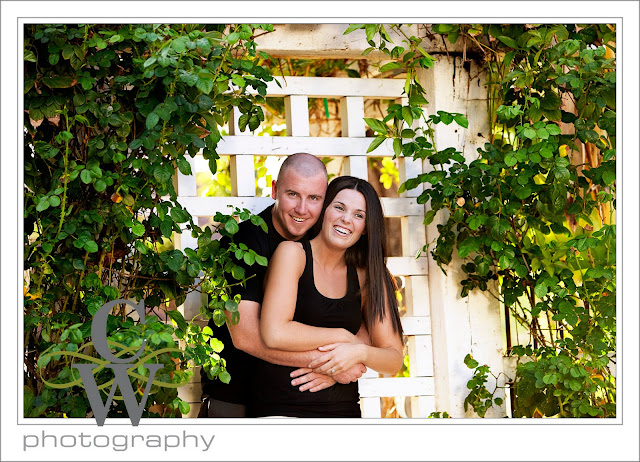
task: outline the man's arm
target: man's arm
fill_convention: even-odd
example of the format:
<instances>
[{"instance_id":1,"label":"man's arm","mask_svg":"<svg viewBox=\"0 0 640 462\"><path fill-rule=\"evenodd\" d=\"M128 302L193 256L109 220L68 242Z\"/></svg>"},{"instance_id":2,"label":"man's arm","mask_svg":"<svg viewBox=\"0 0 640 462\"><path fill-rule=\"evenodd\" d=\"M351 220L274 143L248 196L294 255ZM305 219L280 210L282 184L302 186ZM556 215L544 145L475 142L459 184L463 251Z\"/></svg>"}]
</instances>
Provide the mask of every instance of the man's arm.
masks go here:
<instances>
[{"instance_id":1,"label":"man's arm","mask_svg":"<svg viewBox=\"0 0 640 462\"><path fill-rule=\"evenodd\" d=\"M325 383L326 375L315 372L311 369L305 367L292 372L291 377L293 377L292 385L296 386L301 384L300 391L307 391L314 392L326 388ZM337 382L343 384L347 384L351 382L356 382L366 371L366 365L359 363L351 368L341 373L335 374L331 377ZM356 335L357 341L367 345L371 345L371 339L364 323L364 321Z\"/></svg>"},{"instance_id":2,"label":"man's arm","mask_svg":"<svg viewBox=\"0 0 640 462\"><path fill-rule=\"evenodd\" d=\"M323 353L317 350L303 352L290 352L268 348L262 340L259 327L259 318L260 304L254 301L242 300L239 304L240 319L237 325L228 324L234 346L246 353L271 363L286 366L304 368ZM351 369L333 377L327 375L316 373L309 369L298 369L292 373L292 386L302 385L299 391L319 391L331 386L337 382L345 384L356 381L367 369L362 365L356 365ZM361 328L356 337L365 343L370 343L366 329Z\"/></svg>"},{"instance_id":3,"label":"man's arm","mask_svg":"<svg viewBox=\"0 0 640 462\"><path fill-rule=\"evenodd\" d=\"M293 352L268 348L263 341L260 334L259 315L261 305L257 302L245 300L241 300L238 309L240 315L238 324L234 325L229 323L228 326L234 346L240 350L258 358L274 364L293 367L307 367L311 362L323 353L317 350Z\"/></svg>"}]
</instances>

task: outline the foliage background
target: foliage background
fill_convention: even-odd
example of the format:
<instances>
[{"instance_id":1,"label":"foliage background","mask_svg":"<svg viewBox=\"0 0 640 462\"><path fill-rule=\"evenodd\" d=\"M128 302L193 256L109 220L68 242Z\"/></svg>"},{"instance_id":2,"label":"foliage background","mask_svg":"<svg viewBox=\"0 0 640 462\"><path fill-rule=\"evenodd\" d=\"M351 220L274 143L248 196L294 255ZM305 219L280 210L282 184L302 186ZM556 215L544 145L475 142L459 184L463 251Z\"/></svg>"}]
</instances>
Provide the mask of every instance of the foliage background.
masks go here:
<instances>
[{"instance_id":1,"label":"foliage background","mask_svg":"<svg viewBox=\"0 0 640 462\"><path fill-rule=\"evenodd\" d=\"M25 25L24 207L25 331L25 417L56 416L83 417L90 412L85 394L78 385L78 372L71 368L72 359L83 353L96 360L89 338L91 317L105 302L117 299L145 300L147 315L145 326L138 324L124 306L109 319L108 336L119 355L147 340L147 353L166 348L155 360L166 366L157 373L144 416L186 413L190 406L177 397L177 387L191 379L190 365L202 365L212 377L230 380L219 354L223 345L211 337L211 331L187 320L175 309L190 291L197 290L211 294L209 305L201 308L201 316L225 323L225 309L237 319L237 301L229 296L229 284L242 282L245 272L231 260L231 255L264 265L267 260L233 244L223 249L212 237L212 229L196 227L190 214L176 202L175 184L176 169L188 176L192 172L186 156L193 157L200 149L214 174L217 166L216 146L221 137L218 127L228 122L231 108L239 107L241 128L255 128L265 116L260 106L270 74L257 63L259 59L252 36L269 25L145 25ZM185 230L198 240L197 250L174 250L169 238ZM217 214L213 231L230 237L239 229L232 215ZM108 390L113 378L99 367L98 380L101 389ZM144 389L144 369L131 376L134 387ZM236 210L232 213L266 226L247 211ZM125 412L119 400L108 416L116 416ZM258 95L248 96L247 87L257 89Z\"/></svg>"},{"instance_id":2,"label":"foliage background","mask_svg":"<svg viewBox=\"0 0 640 462\"><path fill-rule=\"evenodd\" d=\"M232 107L241 109L240 127L254 129L264 121L264 83L272 78L263 64L272 59L255 49L256 30L269 31L270 25L193 26L177 25L109 26L28 26L25 36L25 151L32 154L25 157L25 269L29 271L25 292L25 416L83 415L88 411L79 389L52 391L38 378L60 387L74 378L69 365L73 353L92 350L86 343L90 316L107 300L144 297L151 312L174 320L171 326L149 317L144 331L124 312L111 318L110 335L121 350L133 346L141 334L157 347L175 347L174 332L184 350L158 358L165 364L163 380L177 385L189 379L186 364L201 364L223 380L228 379L216 340L172 309L191 290L203 290L213 295L201 315L224 323L224 310L237 312L237 300L228 299L227 285L244 279L229 254L262 264L261 258L239 247L221 249L175 201L174 172L191 173L187 159L201 148L214 174L219 161L215 148ZM465 115L429 108L419 76L435 59L422 48L422 38L411 36L402 25L390 25L407 39L394 45L382 24L354 24L346 32L364 28L372 50L378 48L390 58L378 69L405 75L408 105L388 105L386 117L365 119L376 135L370 150L391 137L396 155L423 159L433 170L406 182L402 188L428 185L418 201L431 204L425 222L430 223L442 209L438 240L428 250L443 268L451 263L454 250L465 260L461 293L490 290L492 280L500 283L497 297L524 334L523 341L509 345L509 353L519 360L510 383L514 416L615 416L615 179L615 30L607 25L434 25L432 31L452 43L461 40L478 50L490 77L488 110L492 124L492 138L470 163L455 149L437 147L434 135L436 124L468 125ZM496 387L487 383L491 371L469 355L463 360L474 372L466 402L482 417L493 403ZM157 387L150 400L156 415L188 410L174 392ZM167 238L184 228L199 238L197 251L174 250ZM220 233L233 235L237 227L230 215L214 217ZM343 62L326 62L315 66L316 75L348 70ZM286 63L290 74L309 68L310 63ZM389 163L383 167L387 184L397 174ZM246 211L234 211L244 219L257 220ZM257 97L246 94L248 85L259 91ZM206 274L202 282L194 280L201 270ZM105 388L111 377L101 376Z\"/></svg>"},{"instance_id":3,"label":"foliage background","mask_svg":"<svg viewBox=\"0 0 640 462\"><path fill-rule=\"evenodd\" d=\"M382 67L406 71L405 91L409 98L407 106L390 106L384 119L365 119L378 134L370 150L392 137L396 155L425 160L431 170L402 184L401 190L426 184L418 202L430 204L424 222L429 225L441 211L437 240L429 251L444 272L455 251L464 261L461 297L476 289L490 293L507 308L508 354L518 359L515 375L507 378L513 397L511 405L515 417L614 417L616 412L615 375L616 347L616 228L615 224L616 126L615 25L555 25L437 24L431 30L452 44L460 40L478 51L488 74L488 110L492 128L491 139L469 163L456 148L437 148L434 133L436 124L468 126L465 116L428 108L419 70L432 68L434 59L421 47L421 39L405 32L402 25L389 25L406 38L401 45L393 44L383 24L352 24L346 32L364 28L372 49L377 48L393 60ZM463 362L474 371L465 404L482 417L493 404L502 404L502 398L493 398L500 378L468 354ZM526 333L522 342L511 343L510 322ZM498 281L499 293L492 293L492 281ZM497 381L487 387L489 374Z\"/></svg>"}]
</instances>

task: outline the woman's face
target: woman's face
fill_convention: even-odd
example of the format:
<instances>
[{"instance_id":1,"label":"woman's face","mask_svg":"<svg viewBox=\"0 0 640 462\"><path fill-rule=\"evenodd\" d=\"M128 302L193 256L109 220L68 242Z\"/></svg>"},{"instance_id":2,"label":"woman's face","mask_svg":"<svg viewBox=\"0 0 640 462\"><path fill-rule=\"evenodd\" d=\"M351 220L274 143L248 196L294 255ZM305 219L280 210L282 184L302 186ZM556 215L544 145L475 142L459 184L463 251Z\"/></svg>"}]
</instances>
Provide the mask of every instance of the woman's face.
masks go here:
<instances>
[{"instance_id":1,"label":"woman's face","mask_svg":"<svg viewBox=\"0 0 640 462\"><path fill-rule=\"evenodd\" d=\"M324 217L322 227L322 234L326 237L328 241L339 247L346 249L358 242L365 229L366 221L366 202L364 196L358 191L351 189L343 189L337 194L333 200L327 207Z\"/></svg>"}]
</instances>

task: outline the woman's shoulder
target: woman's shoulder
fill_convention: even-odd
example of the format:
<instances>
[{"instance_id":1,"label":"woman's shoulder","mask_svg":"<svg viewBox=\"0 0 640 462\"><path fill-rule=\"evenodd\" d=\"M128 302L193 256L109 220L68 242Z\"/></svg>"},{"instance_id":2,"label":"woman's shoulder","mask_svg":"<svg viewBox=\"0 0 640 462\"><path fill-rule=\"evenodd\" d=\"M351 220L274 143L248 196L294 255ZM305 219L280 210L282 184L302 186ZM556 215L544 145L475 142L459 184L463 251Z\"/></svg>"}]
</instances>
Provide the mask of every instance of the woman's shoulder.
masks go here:
<instances>
[{"instance_id":1,"label":"woman's shoulder","mask_svg":"<svg viewBox=\"0 0 640 462\"><path fill-rule=\"evenodd\" d=\"M291 274L298 278L303 273L306 263L306 259L305 252L301 243L293 241L283 241L277 247L269 265L270 270L274 270L279 274Z\"/></svg>"},{"instance_id":2,"label":"woman's shoulder","mask_svg":"<svg viewBox=\"0 0 640 462\"><path fill-rule=\"evenodd\" d=\"M275 251L279 256L283 256L287 258L300 258L305 256L305 252L303 246L301 242L293 241L282 241L278 246Z\"/></svg>"}]
</instances>

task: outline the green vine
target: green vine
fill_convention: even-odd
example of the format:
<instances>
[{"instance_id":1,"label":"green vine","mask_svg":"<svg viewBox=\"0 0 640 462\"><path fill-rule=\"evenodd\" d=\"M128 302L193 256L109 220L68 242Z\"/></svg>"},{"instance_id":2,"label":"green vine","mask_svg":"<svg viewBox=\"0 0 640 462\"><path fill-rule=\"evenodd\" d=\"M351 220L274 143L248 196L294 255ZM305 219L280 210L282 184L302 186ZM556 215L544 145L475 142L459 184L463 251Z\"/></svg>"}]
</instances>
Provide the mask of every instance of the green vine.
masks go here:
<instances>
[{"instance_id":1,"label":"green vine","mask_svg":"<svg viewBox=\"0 0 640 462\"><path fill-rule=\"evenodd\" d=\"M400 190L425 186L417 202L430 205L424 224L437 223L438 237L429 252L444 271L454 260L454 248L466 276L461 282L463 298L475 289L487 292L504 304L512 331L508 354L517 358L517 369L509 381L514 399L514 416L615 417L615 375L612 369L616 359L615 280L615 158L616 154L615 69L615 27L607 25L470 25L438 24L430 30L452 43L463 41L476 47L474 52L484 63L488 78L488 113L493 133L476 158L468 161L456 148L436 149L433 136L435 124L455 122L466 129L466 116L439 111L426 118L424 89L416 79L416 68L430 69L434 58L420 51L421 38L403 32L404 25L389 25L404 37L402 46L393 44L382 24L354 24L345 33L364 28L371 48L380 50L392 60L380 68L406 71L405 91L409 104L392 106L383 120L366 119L367 124L378 133L369 150L392 138L395 155L425 160L432 170L406 181ZM466 402L481 416L495 401L485 385L490 370L477 364ZM491 289L497 281L498 294ZM422 120L416 129L414 120Z\"/></svg>"},{"instance_id":2,"label":"green vine","mask_svg":"<svg viewBox=\"0 0 640 462\"><path fill-rule=\"evenodd\" d=\"M202 366L212 378L229 381L221 344L197 324L199 320L214 317L218 323L225 322L225 309L237 320L237 300L229 300L229 286L245 281L244 273L231 256L266 265L266 260L233 244L227 249L211 238L215 232L232 238L237 230L236 216L260 223L260 218L238 208L216 216L216 227L201 229L178 202L173 180L178 170L185 175L193 174L186 157L202 153L215 174L219 128L228 122L232 108L238 106L251 128L262 112L267 82L273 77L261 65L253 40L256 31L272 29L270 25L230 25L230 34L223 25L38 25L25 27L25 139L24 268L27 272L24 304L25 417L51 416L84 417L90 413L86 393L74 382L70 359L85 361L96 352L86 345L93 316L105 302L117 299L145 300L146 324L137 323L122 306L107 322L108 338L125 349L137 349L143 339L148 340L145 355L156 354L156 360L165 366L156 375L157 382L174 384L173 388L153 386L144 416L172 415L189 412L189 405L177 397L176 387L192 378L191 366ZM185 320L176 309L191 291L205 292L209 297L196 319ZM199 241L197 249L174 250L172 237L184 229ZM96 371L96 380L102 390L114 378L109 370ZM132 375L135 387L144 387L145 375L140 370ZM108 416L127 415L123 403L116 403ZM250 86L258 91L258 95L249 95Z\"/></svg>"}]
</instances>

